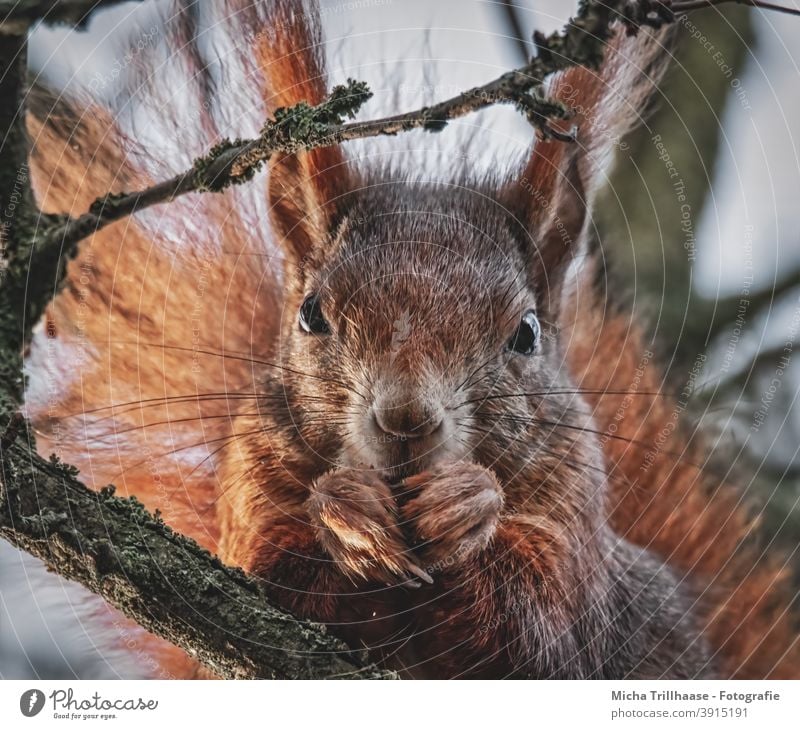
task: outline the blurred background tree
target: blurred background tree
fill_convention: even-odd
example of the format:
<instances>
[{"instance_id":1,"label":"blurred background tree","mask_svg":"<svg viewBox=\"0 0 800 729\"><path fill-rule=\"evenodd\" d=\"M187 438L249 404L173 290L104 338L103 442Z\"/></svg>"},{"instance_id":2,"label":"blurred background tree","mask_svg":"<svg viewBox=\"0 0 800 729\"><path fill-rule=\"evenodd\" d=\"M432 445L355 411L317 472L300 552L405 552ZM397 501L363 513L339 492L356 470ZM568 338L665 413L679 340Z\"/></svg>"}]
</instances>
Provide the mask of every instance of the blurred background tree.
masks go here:
<instances>
[{"instance_id":1,"label":"blurred background tree","mask_svg":"<svg viewBox=\"0 0 800 729\"><path fill-rule=\"evenodd\" d=\"M699 354L707 357L691 406L694 417L732 438L720 442L713 459L723 475L732 466L748 484L756 508L763 507L764 544L777 537L786 551L794 553L800 540L797 446L800 436L795 399L799 380L787 374L779 401L771 402L763 424L756 431L765 395L780 364L785 340L795 337L781 322L778 307L783 300L796 312L800 285L800 269L796 254L790 268L767 281L754 280L751 261L741 260L738 286L699 286L698 259L716 242L701 234L713 230L707 220L726 215L726 197L714 197L719 177L726 172L719 159L747 144L756 145L756 138L730 138L729 119L733 114L749 114L755 101L747 98L747 66L758 63L762 45L771 41L756 32L757 14L745 8L730 7L721 12L715 8L694 13L676 36L675 59L662 87L662 95L645 125L629 137L630 152L621 154L598 209L598 234L611 257L610 278L617 283L628 282L641 320L650 323L654 340L665 362L670 362L671 386L680 391ZM753 257L769 256L758 247L765 243L763 230L742 228ZM738 242L722 240L723 256L742 257ZM775 166L796 164L791 152L784 158L770 161ZM791 234L777 243L798 250ZM674 164L678 177L670 177L663 155ZM777 334L777 346L768 345L767 329ZM786 72L797 79L790 58L785 58ZM757 349L747 345L748 338L762 341ZM695 36L700 32L708 39L708 45ZM794 442L794 447L782 448L782 441ZM800 119L791 119L796 134Z\"/></svg>"}]
</instances>

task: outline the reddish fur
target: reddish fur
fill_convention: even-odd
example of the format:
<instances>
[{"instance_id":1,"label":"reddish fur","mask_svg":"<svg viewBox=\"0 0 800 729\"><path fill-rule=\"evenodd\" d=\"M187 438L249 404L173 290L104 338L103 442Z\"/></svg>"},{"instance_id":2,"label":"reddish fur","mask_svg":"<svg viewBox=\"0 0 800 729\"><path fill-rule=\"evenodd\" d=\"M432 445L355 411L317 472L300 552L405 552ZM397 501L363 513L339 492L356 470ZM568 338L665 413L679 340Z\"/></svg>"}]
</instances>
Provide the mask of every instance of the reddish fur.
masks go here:
<instances>
[{"instance_id":1,"label":"reddish fur","mask_svg":"<svg viewBox=\"0 0 800 729\"><path fill-rule=\"evenodd\" d=\"M790 571L777 554L762 559L757 538L758 528L745 497L735 483L721 483L714 474L697 467L709 456L705 435L691 431L688 424L681 424L667 441L644 476L641 470L648 449L610 438L604 446L614 478L612 518L619 531L638 544L647 545L696 577L707 587L711 605L707 631L724 660L726 675L741 678L797 678L800 673L800 650ZM638 326L624 317L604 317L588 303L577 315L571 355L579 384L588 389L630 390L647 348ZM622 409L623 398L589 397L597 419L597 428L607 432L616 423L616 434L653 444L673 415L676 402L670 397L630 396ZM644 393L665 389L658 366L652 363L645 367L637 389Z\"/></svg>"},{"instance_id":2,"label":"reddish fur","mask_svg":"<svg viewBox=\"0 0 800 729\"><path fill-rule=\"evenodd\" d=\"M324 511L325 484L336 494L344 485L340 471L316 478L327 466L279 432L267 440L245 438L190 480L187 465L167 460L159 480L140 462L142 448L175 430L179 444L197 438L197 425L180 426L179 420L226 411L212 401L118 411L112 425L122 431L169 418L173 427L130 430L120 450L98 448L92 436L84 442L79 425L66 432L75 442L39 440L43 453L58 448L97 487L111 480L153 509L164 505L164 488L169 492L167 521L231 562L271 580L278 601L297 614L346 625L345 636L395 652L407 636L398 624L398 602L414 610L422 639L414 642L414 656L435 666L436 675L505 675L524 652L524 637L544 604L555 617L544 626L553 642L572 640L567 629L584 611L580 574L565 574L563 565L581 548L580 563L587 572L598 567L602 556L565 535L558 519L586 521L575 505L543 490L555 516L545 516L531 508L525 491L511 484L505 492L505 513L490 497L483 516L495 531L486 548L469 553L450 543L425 562L456 554L461 572L435 574L435 592L356 588L358 576L323 549L322 529L331 540L339 523ZM708 638L723 658L722 675L745 678L800 677L800 654L785 570L767 563L756 565L756 549L748 545L753 525L736 489L689 465L703 460L707 448L702 436L691 437L684 425L641 478L642 450L612 438L602 445L612 474L611 519L616 530L634 543L646 546L711 587L705 597ZM68 285L46 312L55 337L69 339L81 314L81 265L91 262L91 292L101 304L86 321L82 335L97 349L80 382L61 389L55 416L187 392L186 352L136 346L132 342L187 344L193 324L190 316L198 272L176 270L172 257L133 219L114 224L87 240L69 270ZM99 194L147 184L126 158L110 117L97 109L79 119L58 121L42 106L31 116L34 182L43 210L79 213ZM274 274L226 255L214 259L204 301L202 324L209 348L254 353L271 360L282 307L291 321L305 292L294 284L282 295L274 284ZM295 262L303 261L330 219L325 207L345 185L341 150L329 148L274 160L271 170L273 216ZM645 347L638 328L623 316L609 315L603 302L582 296L563 316L574 323L567 358L580 387L630 389ZM264 101L267 108L321 100L326 90L315 27L301 15L292 17L290 0L274 2L274 29L259 36L255 54L266 81ZM395 511L418 528L411 542L433 545L455 502L442 496L463 492L464 483L445 472L412 478L397 508L378 486L364 495L383 494L371 507L370 524L386 509L385 532L393 539ZM671 415L674 403L666 397L632 396L622 419L617 418L620 399L587 396L599 431L615 424L617 436L651 443ZM567 71L554 86L557 94L570 85L585 110L583 128L599 134L601 114L620 132L625 129L603 86L618 74L615 60L598 75L586 70ZM554 200L565 178L566 145L551 141L537 144L525 173L545 198ZM202 200L203 223L225 241L225 249L252 250L231 195ZM198 389L214 392L255 386L248 363L209 357L202 360ZM255 416L204 420L206 440L258 428ZM475 465L473 498L480 500L497 485L493 474ZM370 568L382 578L397 572L374 547ZM651 364L638 387L643 393L659 390L661 377ZM175 654L164 662L180 675L195 675L196 667ZM545 484L549 465L544 455L533 467ZM324 383L295 382L302 392L325 387ZM568 667L544 665L540 671L560 676ZM423 511L413 489L436 503ZM589 150L600 148L592 134L581 140ZM41 428L48 424L42 405L35 414ZM581 456L591 463L603 463L590 449ZM221 330L219 311L233 312ZM536 593L541 599L535 607L524 596ZM553 223L540 215L534 228ZM254 344L254 321L259 324L259 344ZM297 187L303 177L311 187Z\"/></svg>"}]
</instances>

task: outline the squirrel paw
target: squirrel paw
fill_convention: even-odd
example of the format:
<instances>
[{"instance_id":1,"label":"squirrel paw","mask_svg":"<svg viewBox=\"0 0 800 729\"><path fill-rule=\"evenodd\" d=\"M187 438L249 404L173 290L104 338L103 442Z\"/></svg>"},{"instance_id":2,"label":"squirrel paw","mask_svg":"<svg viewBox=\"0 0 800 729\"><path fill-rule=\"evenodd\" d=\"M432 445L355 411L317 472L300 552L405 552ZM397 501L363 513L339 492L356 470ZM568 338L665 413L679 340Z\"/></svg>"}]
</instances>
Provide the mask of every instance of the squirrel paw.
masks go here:
<instances>
[{"instance_id":1,"label":"squirrel paw","mask_svg":"<svg viewBox=\"0 0 800 729\"><path fill-rule=\"evenodd\" d=\"M402 510L403 521L415 534L424 567L431 573L463 564L485 548L494 534L499 520L504 499L500 485L492 472L475 463L444 463L431 470L406 479L403 483L405 501Z\"/></svg>"},{"instance_id":2,"label":"squirrel paw","mask_svg":"<svg viewBox=\"0 0 800 729\"><path fill-rule=\"evenodd\" d=\"M421 580L429 583L432 579L420 567L414 554L407 545L397 524L396 503L388 486L375 472L344 468L328 472L314 482L306 506L320 541L326 551L336 562L341 571L352 578L418 587Z\"/></svg>"}]
</instances>

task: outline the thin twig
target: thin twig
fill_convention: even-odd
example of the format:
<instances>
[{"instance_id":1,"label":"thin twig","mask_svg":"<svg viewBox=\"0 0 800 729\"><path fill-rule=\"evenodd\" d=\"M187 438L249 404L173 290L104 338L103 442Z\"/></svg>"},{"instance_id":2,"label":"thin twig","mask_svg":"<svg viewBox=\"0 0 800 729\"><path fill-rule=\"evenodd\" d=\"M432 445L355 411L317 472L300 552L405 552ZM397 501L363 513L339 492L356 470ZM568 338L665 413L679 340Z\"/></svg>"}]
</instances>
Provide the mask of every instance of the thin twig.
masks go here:
<instances>
[{"instance_id":1,"label":"thin twig","mask_svg":"<svg viewBox=\"0 0 800 729\"><path fill-rule=\"evenodd\" d=\"M518 8L513 0L502 0L503 13L510 30L520 57L523 63L527 62L530 57L532 48L529 42L526 40L523 28L520 20Z\"/></svg>"},{"instance_id":2,"label":"thin twig","mask_svg":"<svg viewBox=\"0 0 800 729\"><path fill-rule=\"evenodd\" d=\"M536 93L550 74L575 65L598 67L612 33L611 26L614 21L631 22L631 9L627 0L602 3L585 3L577 16L569 21L563 31L537 37L537 55L528 63L489 82L431 106L375 120L342 123L342 114L352 116L371 95L365 85L350 81L347 86L335 89L331 97L315 108L303 103L291 108L278 110L274 119L265 125L260 136L254 139L224 143L179 175L141 191L99 198L86 213L77 218L57 222L42 249L49 255L54 246L70 255L74 253L76 243L92 233L130 214L192 192L207 190L219 191L230 184L247 180L272 154L333 145L353 140L393 135L415 129L442 130L449 121L497 104L514 104L543 135L569 141L570 137L551 128L550 121L568 116L569 111L557 102L542 98ZM636 18L636 29L643 24L659 27L673 18L666 6L651 0L640 6L647 9ZM320 123L319 118L335 119L339 122Z\"/></svg>"}]
</instances>

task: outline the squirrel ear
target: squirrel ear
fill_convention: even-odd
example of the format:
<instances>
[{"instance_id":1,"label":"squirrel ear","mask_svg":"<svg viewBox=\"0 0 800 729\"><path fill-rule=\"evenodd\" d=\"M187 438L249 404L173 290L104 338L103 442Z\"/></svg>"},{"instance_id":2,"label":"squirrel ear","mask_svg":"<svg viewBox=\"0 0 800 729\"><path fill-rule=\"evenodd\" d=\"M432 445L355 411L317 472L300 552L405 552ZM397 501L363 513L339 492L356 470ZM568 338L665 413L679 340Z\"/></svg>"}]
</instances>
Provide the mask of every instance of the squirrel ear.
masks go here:
<instances>
[{"instance_id":1,"label":"squirrel ear","mask_svg":"<svg viewBox=\"0 0 800 729\"><path fill-rule=\"evenodd\" d=\"M347 190L347 177L344 156L339 146L330 146L290 154L274 155L270 163L268 191L273 229L290 258L299 266L312 248L328 234L339 196ZM299 103L318 104L325 99L327 91L324 48L316 2L299 2L295 0L271 0L266 4L268 19L253 38L255 55L264 77L264 101L268 111L291 107Z\"/></svg>"},{"instance_id":2,"label":"squirrel ear","mask_svg":"<svg viewBox=\"0 0 800 729\"><path fill-rule=\"evenodd\" d=\"M297 266L301 265L315 246L327 236L335 219L338 200L346 190L346 163L339 147L326 147L292 154L276 155L270 163L269 178L269 200L273 229L279 237L282 245Z\"/></svg>"},{"instance_id":3,"label":"squirrel ear","mask_svg":"<svg viewBox=\"0 0 800 729\"><path fill-rule=\"evenodd\" d=\"M585 243L583 234L589 210L580 169L581 151L579 143L548 140L538 142L524 171L519 185L523 203L523 215L527 225L529 266L532 278L542 300L542 306L551 311L557 309L563 282L572 261L582 254Z\"/></svg>"},{"instance_id":4,"label":"squirrel ear","mask_svg":"<svg viewBox=\"0 0 800 729\"><path fill-rule=\"evenodd\" d=\"M625 134L639 123L670 56L665 47L670 32L667 27L659 31L641 30L637 35L629 35L620 24L605 50L603 64L597 69L575 66L556 74L548 80L545 96L559 101L572 112L571 118L551 121L551 127L562 135L577 129L577 142L563 142L556 139L540 139L535 143L515 191L522 199L520 210L533 243L529 247L531 267L545 305L557 308L564 278L571 262L584 254L586 245L585 229L596 193L603 183L616 150Z\"/></svg>"}]
</instances>

